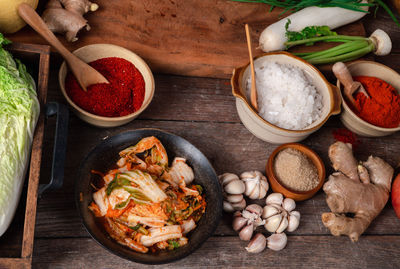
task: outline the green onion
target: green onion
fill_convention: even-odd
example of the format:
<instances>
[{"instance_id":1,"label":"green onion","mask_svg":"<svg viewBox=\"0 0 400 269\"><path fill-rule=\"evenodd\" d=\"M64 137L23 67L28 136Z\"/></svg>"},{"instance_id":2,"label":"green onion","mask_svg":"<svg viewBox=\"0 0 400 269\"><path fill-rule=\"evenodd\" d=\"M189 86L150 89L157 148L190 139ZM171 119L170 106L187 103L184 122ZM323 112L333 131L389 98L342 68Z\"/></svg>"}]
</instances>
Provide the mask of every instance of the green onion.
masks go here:
<instances>
[{"instance_id":1,"label":"green onion","mask_svg":"<svg viewBox=\"0 0 400 269\"><path fill-rule=\"evenodd\" d=\"M174 240L169 240L167 241L169 245L169 250L172 250L180 247L180 244Z\"/></svg>"}]
</instances>

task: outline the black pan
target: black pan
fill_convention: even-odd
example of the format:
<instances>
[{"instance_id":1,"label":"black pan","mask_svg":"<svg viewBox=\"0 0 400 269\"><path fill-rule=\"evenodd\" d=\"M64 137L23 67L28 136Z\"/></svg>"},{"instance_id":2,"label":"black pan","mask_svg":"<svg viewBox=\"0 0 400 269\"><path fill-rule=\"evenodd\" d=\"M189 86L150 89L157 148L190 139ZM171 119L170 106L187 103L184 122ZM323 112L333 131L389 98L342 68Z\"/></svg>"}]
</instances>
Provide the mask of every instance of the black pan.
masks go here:
<instances>
[{"instance_id":1,"label":"black pan","mask_svg":"<svg viewBox=\"0 0 400 269\"><path fill-rule=\"evenodd\" d=\"M111 252L119 256L135 262L150 264L159 264L166 263L183 258L194 251L213 234L218 224L222 214L222 194L216 173L206 157L194 146L186 140L178 136L156 129L140 129L132 131L125 132L106 139L94 148L87 156L82 163L75 184L75 199L79 213L87 230L96 241L102 246ZM93 189L90 184L93 179L91 172L92 169L106 173L117 161L119 152L129 146L136 144L142 137L153 136L158 138L164 146L168 154L170 163L175 156L185 157L189 165L193 168L195 176L195 183L199 184L203 187L205 192L207 205L205 213L200 220L196 229L189 234L189 243L185 246L172 251L163 251L156 253L138 253L122 245L111 239L100 223L96 219L88 208L88 206L92 201L92 197Z\"/></svg>"}]
</instances>

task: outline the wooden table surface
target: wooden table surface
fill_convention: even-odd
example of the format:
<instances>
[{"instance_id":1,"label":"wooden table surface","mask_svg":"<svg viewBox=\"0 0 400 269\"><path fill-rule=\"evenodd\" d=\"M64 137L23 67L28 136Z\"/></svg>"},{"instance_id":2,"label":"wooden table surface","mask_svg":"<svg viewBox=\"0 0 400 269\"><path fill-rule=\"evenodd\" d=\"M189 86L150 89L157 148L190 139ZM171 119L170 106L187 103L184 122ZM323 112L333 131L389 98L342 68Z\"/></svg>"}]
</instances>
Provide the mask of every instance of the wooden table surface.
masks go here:
<instances>
[{"instance_id":1,"label":"wooden table surface","mask_svg":"<svg viewBox=\"0 0 400 269\"><path fill-rule=\"evenodd\" d=\"M88 152L103 139L127 130L147 127L158 128L174 133L190 141L206 155L218 173L229 172L240 173L244 171L257 169L263 171L267 158L277 146L257 139L243 126L238 117L228 79L221 79L185 77L168 75L156 75L156 91L153 101L146 111L136 120L122 127L106 129L92 127L71 114L69 125L67 157L63 189L43 195L38 204L34 249L33 268L132 268L147 267L115 256L96 243L88 234L81 222L74 204L73 193L74 180L79 164ZM214 236L208 239L201 248L188 257L159 268L180 267L246 267L321 268L400 268L400 220L396 218L390 202L357 243L351 243L348 237L333 237L321 222L321 213L328 211L324 193L320 192L313 199L298 203L297 207L301 214L301 222L298 230L288 234L288 244L284 250L276 252L267 249L259 254L250 254L245 251L246 242L241 241L231 227L231 217L225 213ZM360 138L361 144L356 151L357 157L364 161L371 153L384 159L394 166L400 161L400 133L381 138ZM388 31L393 40L393 54L376 59L400 72L400 28L396 28L387 15L379 11L377 19L368 18L363 20L368 34L378 27ZM332 172L329 163L327 153L328 146L334 142L332 131L343 126L337 116L331 118L321 129L302 142L320 154L326 165L328 173ZM58 57L52 56L48 101L65 102L58 88L57 73L60 62ZM53 121L49 120L49 129L45 134L45 143L41 179L44 183L50 177L52 133Z\"/></svg>"}]
</instances>

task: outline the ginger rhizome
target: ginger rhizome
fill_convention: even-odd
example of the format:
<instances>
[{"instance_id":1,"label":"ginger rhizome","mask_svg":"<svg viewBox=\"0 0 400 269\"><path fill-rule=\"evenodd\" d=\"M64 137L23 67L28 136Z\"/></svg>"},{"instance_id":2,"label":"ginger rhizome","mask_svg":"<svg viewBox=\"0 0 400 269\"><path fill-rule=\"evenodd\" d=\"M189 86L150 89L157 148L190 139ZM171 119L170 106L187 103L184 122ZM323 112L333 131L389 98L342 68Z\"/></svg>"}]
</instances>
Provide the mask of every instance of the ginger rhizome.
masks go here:
<instances>
[{"instance_id":1,"label":"ginger rhizome","mask_svg":"<svg viewBox=\"0 0 400 269\"><path fill-rule=\"evenodd\" d=\"M86 28L87 31L90 31L90 27L87 20L82 16L90 11L95 11L98 9L98 5L87 0L49 0L43 13L42 16L43 19L51 31L55 33L60 33L65 34L65 38L70 42L73 42L77 40L77 34L82 28Z\"/></svg>"},{"instance_id":2,"label":"ginger rhizome","mask_svg":"<svg viewBox=\"0 0 400 269\"><path fill-rule=\"evenodd\" d=\"M329 180L324 184L323 189L327 196L326 201L329 207L332 212L322 214L322 222L330 231L334 236L348 235L353 242L357 241L359 237L368 227L374 218L378 216L388 201L394 169L381 158L370 156L367 161L358 163L353 154L351 145L341 142L337 142L329 147L329 157L336 172L329 176ZM350 213L355 215L350 216Z\"/></svg>"}]
</instances>

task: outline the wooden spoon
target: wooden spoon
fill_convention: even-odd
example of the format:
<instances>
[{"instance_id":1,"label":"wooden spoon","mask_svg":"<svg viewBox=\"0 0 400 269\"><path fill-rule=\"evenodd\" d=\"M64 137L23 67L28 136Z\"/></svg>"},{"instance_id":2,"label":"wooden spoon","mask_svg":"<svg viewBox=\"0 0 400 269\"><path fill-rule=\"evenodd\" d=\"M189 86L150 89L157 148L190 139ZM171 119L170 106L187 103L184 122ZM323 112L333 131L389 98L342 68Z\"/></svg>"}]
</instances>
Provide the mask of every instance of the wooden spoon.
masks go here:
<instances>
[{"instance_id":1,"label":"wooden spoon","mask_svg":"<svg viewBox=\"0 0 400 269\"><path fill-rule=\"evenodd\" d=\"M332 70L337 79L343 84L344 88L344 93L347 99L351 102L354 107L355 105L355 101L353 95L354 93L358 91L363 93L363 94L369 98L369 96L367 92L363 86L360 82L354 81L346 65L342 62L338 62L333 65Z\"/></svg>"},{"instance_id":2,"label":"wooden spoon","mask_svg":"<svg viewBox=\"0 0 400 269\"><path fill-rule=\"evenodd\" d=\"M258 112L257 95L256 85L255 74L253 57L252 52L252 46L250 36L250 32L248 24L245 24L245 27L247 42L249 54L251 71L251 92L250 97L251 103L254 109Z\"/></svg>"},{"instance_id":3,"label":"wooden spoon","mask_svg":"<svg viewBox=\"0 0 400 269\"><path fill-rule=\"evenodd\" d=\"M25 3L23 3L18 6L18 13L22 19L34 29L38 33L51 45L59 52L68 64L72 72L75 76L79 84L85 92L87 88L90 85L100 83L109 83L107 79L96 70L67 50L62 44L55 36L50 30L45 23L32 7Z\"/></svg>"}]
</instances>

